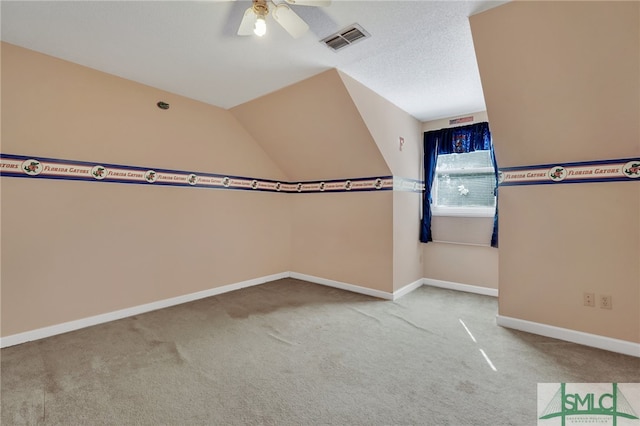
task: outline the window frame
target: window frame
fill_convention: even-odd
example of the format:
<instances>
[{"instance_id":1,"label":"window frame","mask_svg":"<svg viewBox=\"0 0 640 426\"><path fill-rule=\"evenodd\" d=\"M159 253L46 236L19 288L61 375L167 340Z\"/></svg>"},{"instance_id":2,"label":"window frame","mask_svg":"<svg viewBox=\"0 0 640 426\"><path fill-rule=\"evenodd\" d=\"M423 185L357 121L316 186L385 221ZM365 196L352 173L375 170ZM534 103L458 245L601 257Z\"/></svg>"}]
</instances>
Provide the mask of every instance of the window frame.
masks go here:
<instances>
[{"instance_id":1,"label":"window frame","mask_svg":"<svg viewBox=\"0 0 640 426\"><path fill-rule=\"evenodd\" d=\"M438 199L438 175L453 174L458 175L483 173L495 175L495 168L486 166L488 167L479 167L451 169L438 171L437 166L431 191L432 196L431 209L432 216L461 217L494 217L496 209L496 198L494 194L494 204L492 207L474 206L462 207L464 206L447 206L435 204L434 201ZM467 153L454 154L457 155L463 155Z\"/></svg>"}]
</instances>

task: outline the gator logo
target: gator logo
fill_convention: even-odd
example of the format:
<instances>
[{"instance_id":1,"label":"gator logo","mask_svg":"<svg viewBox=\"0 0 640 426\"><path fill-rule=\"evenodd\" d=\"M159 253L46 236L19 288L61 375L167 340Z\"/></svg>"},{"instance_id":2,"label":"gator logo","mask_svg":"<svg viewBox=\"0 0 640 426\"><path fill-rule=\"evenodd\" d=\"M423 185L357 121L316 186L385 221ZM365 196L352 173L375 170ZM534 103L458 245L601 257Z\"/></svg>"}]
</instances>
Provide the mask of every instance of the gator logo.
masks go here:
<instances>
[{"instance_id":1,"label":"gator logo","mask_svg":"<svg viewBox=\"0 0 640 426\"><path fill-rule=\"evenodd\" d=\"M99 165L95 165L91 170L91 175L97 180L103 180L107 175L107 169L104 167Z\"/></svg>"},{"instance_id":2,"label":"gator logo","mask_svg":"<svg viewBox=\"0 0 640 426\"><path fill-rule=\"evenodd\" d=\"M154 183L158 178L158 174L154 171L152 170L148 170L144 175L145 180L150 183Z\"/></svg>"},{"instance_id":3,"label":"gator logo","mask_svg":"<svg viewBox=\"0 0 640 426\"><path fill-rule=\"evenodd\" d=\"M640 178L640 160L635 160L627 163L623 166L622 170L624 175L629 178Z\"/></svg>"},{"instance_id":4,"label":"gator logo","mask_svg":"<svg viewBox=\"0 0 640 426\"><path fill-rule=\"evenodd\" d=\"M34 176L39 174L42 172L43 168L42 163L37 160L33 159L28 159L22 163L22 170L28 175Z\"/></svg>"},{"instance_id":5,"label":"gator logo","mask_svg":"<svg viewBox=\"0 0 640 426\"><path fill-rule=\"evenodd\" d=\"M554 166L549 170L548 175L550 179L557 182L561 181L565 179L567 175L567 172L565 168L561 166Z\"/></svg>"}]
</instances>

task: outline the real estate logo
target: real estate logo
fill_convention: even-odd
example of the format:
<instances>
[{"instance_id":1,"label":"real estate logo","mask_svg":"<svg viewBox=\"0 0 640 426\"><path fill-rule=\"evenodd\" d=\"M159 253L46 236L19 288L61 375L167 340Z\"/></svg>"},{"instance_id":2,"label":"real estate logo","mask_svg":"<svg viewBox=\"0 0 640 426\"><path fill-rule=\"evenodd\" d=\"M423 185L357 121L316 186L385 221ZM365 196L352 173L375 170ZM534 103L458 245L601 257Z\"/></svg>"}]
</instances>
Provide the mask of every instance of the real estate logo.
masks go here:
<instances>
[{"instance_id":1,"label":"real estate logo","mask_svg":"<svg viewBox=\"0 0 640 426\"><path fill-rule=\"evenodd\" d=\"M538 383L538 426L552 426L581 425L588 424L622 426L640 425L640 419L637 414L640 410L640 383Z\"/></svg>"}]
</instances>

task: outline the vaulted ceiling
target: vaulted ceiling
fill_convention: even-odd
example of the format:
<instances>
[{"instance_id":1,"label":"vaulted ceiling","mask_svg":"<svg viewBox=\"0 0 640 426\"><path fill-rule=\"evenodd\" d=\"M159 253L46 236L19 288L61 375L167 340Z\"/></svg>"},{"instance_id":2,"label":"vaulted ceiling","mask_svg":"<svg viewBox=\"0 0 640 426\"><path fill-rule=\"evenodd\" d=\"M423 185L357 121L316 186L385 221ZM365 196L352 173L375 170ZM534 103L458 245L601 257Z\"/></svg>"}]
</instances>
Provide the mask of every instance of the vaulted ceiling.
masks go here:
<instances>
[{"instance_id":1,"label":"vaulted ceiling","mask_svg":"<svg viewBox=\"0 0 640 426\"><path fill-rule=\"evenodd\" d=\"M3 41L21 46L227 109L237 106L335 67L390 101L422 122L486 109L468 20L469 16L506 2L504 1L333 1L329 7L290 6L311 28L302 38L294 39L268 15L265 37L235 35L243 16L251 2L230 0L183 1L1 1L1 35ZM328 48L320 40L354 23L363 27L371 36L337 52ZM275 5L284 0L274 0Z\"/></svg>"}]
</instances>

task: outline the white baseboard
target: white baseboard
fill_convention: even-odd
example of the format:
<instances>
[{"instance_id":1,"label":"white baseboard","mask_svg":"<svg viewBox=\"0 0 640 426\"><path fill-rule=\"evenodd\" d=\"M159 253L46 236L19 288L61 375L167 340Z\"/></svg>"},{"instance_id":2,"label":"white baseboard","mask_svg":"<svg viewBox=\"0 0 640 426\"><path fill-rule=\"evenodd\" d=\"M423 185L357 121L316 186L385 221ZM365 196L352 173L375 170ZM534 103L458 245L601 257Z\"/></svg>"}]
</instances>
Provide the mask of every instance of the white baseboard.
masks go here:
<instances>
[{"instance_id":1,"label":"white baseboard","mask_svg":"<svg viewBox=\"0 0 640 426\"><path fill-rule=\"evenodd\" d=\"M640 357L640 343L636 343L607 337L549 325L505 316L498 315L496 318L496 323L501 326L544 336L606 350L636 357Z\"/></svg>"},{"instance_id":2,"label":"white baseboard","mask_svg":"<svg viewBox=\"0 0 640 426\"><path fill-rule=\"evenodd\" d=\"M396 300L402 297L418 288L422 286L423 284L424 279L420 279L416 281L405 286L398 290L393 292L393 300Z\"/></svg>"},{"instance_id":3,"label":"white baseboard","mask_svg":"<svg viewBox=\"0 0 640 426\"><path fill-rule=\"evenodd\" d=\"M221 294L244 288L262 284L280 279L289 277L289 273L285 272L214 288L202 291L132 307L107 313L37 329L0 338L0 348L7 347L60 334L120 319L160 309L185 303Z\"/></svg>"},{"instance_id":4,"label":"white baseboard","mask_svg":"<svg viewBox=\"0 0 640 426\"><path fill-rule=\"evenodd\" d=\"M405 286L398 290L391 293L342 282L328 279L295 272L290 272L289 277L318 284L332 287L356 293L362 294L387 300L396 300L413 291L423 285L423 279L418 280Z\"/></svg>"},{"instance_id":5,"label":"white baseboard","mask_svg":"<svg viewBox=\"0 0 640 426\"><path fill-rule=\"evenodd\" d=\"M350 284L333 280L318 277L294 272L290 272L290 277L292 278L306 281L336 288L383 299L390 300L394 300L394 294L391 293Z\"/></svg>"},{"instance_id":6,"label":"white baseboard","mask_svg":"<svg viewBox=\"0 0 640 426\"><path fill-rule=\"evenodd\" d=\"M295 272L283 272L197 292L119 310L24 332L0 338L0 348L7 347L64 333L136 315L217 295L289 277L387 300L397 300L424 284L440 287L483 294L493 290L497 297L497 290L429 279L421 279L407 285L392 293L328 279Z\"/></svg>"},{"instance_id":7,"label":"white baseboard","mask_svg":"<svg viewBox=\"0 0 640 426\"><path fill-rule=\"evenodd\" d=\"M498 289L491 288L471 285L452 282L428 278L423 278L423 284L425 285L442 288L478 294L496 297L498 297Z\"/></svg>"},{"instance_id":8,"label":"white baseboard","mask_svg":"<svg viewBox=\"0 0 640 426\"><path fill-rule=\"evenodd\" d=\"M415 281L392 293L382 291L337 281L294 272L283 272L210 289L146 304L37 329L0 338L0 348L7 347L64 333L156 310L189 302L289 277L387 300L396 300L424 284L431 286L492 296L498 296L498 290L494 289L426 278ZM496 320L498 325L545 336L633 356L640 357L640 344L543 324L497 315Z\"/></svg>"}]
</instances>

